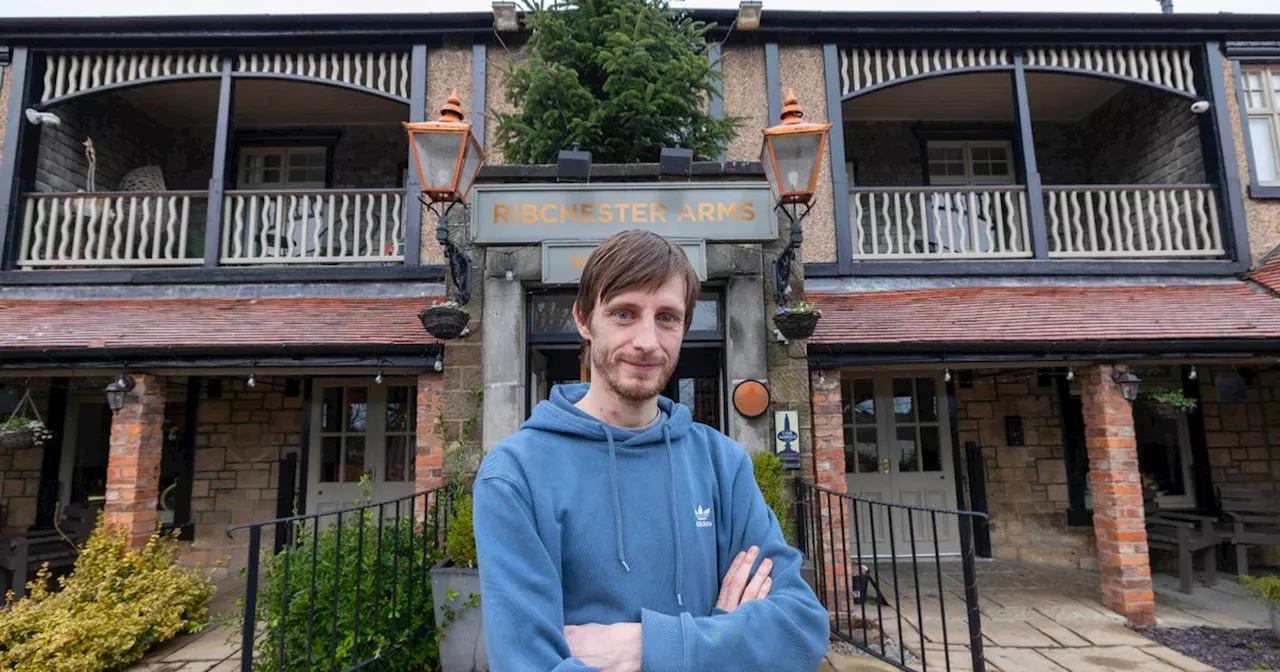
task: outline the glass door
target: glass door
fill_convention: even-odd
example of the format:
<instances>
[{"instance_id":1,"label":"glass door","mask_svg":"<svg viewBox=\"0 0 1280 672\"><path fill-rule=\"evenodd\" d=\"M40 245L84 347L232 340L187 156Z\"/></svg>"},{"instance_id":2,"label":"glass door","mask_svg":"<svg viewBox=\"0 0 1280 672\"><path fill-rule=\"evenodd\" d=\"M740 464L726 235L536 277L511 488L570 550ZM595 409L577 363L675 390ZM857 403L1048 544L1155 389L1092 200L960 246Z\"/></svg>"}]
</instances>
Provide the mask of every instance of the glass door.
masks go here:
<instances>
[{"instance_id":1,"label":"glass door","mask_svg":"<svg viewBox=\"0 0 1280 672\"><path fill-rule=\"evenodd\" d=\"M353 505L362 498L361 478L368 476L372 486L372 501L382 501L412 494L415 482L416 426L416 388L411 382L386 379L383 384L352 384L348 381L325 381L316 383L313 408L308 502L309 513L330 511Z\"/></svg>"}]
</instances>

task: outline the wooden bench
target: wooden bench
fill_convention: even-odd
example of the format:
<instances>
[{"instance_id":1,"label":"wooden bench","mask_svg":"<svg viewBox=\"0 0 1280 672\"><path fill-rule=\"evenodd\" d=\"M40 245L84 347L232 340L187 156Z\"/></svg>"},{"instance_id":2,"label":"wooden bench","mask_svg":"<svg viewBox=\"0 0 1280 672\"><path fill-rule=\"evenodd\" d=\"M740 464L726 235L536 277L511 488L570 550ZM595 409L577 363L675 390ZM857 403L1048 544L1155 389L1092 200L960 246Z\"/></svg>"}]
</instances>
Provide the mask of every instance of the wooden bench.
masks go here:
<instances>
[{"instance_id":1,"label":"wooden bench","mask_svg":"<svg viewBox=\"0 0 1280 672\"><path fill-rule=\"evenodd\" d=\"M1224 520L1221 528L1224 539L1235 547L1237 574L1244 575L1248 573L1247 551L1249 546L1280 544L1280 492L1234 488L1219 488L1220 506Z\"/></svg>"},{"instance_id":2,"label":"wooden bench","mask_svg":"<svg viewBox=\"0 0 1280 672\"><path fill-rule=\"evenodd\" d=\"M5 538L0 538L0 572L8 582L0 591L1 596L10 588L14 590L15 600L24 596L29 575L34 574L46 561L50 568L60 568L73 566L80 550L96 526L97 514L95 509L79 506L69 506L63 510L59 525L61 532L51 529L30 531L24 535Z\"/></svg>"},{"instance_id":3,"label":"wooden bench","mask_svg":"<svg viewBox=\"0 0 1280 672\"><path fill-rule=\"evenodd\" d=\"M1147 490L1144 497L1145 520L1149 549L1171 551L1177 553L1181 593L1192 594L1194 559L1195 554L1201 555L1205 574L1205 585L1212 586L1217 582L1217 548L1223 539L1217 527L1217 518L1176 511L1161 510L1153 496Z\"/></svg>"}]
</instances>

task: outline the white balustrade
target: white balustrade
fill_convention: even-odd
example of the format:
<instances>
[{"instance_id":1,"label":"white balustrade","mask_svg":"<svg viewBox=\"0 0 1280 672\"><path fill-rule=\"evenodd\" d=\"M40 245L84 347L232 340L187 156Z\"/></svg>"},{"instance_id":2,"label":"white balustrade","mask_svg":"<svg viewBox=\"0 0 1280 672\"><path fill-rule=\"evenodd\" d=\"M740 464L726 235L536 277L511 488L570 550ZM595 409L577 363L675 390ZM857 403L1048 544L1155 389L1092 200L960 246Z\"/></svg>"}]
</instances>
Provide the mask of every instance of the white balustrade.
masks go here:
<instances>
[{"instance_id":1,"label":"white balustrade","mask_svg":"<svg viewBox=\"0 0 1280 672\"><path fill-rule=\"evenodd\" d=\"M207 196L204 192L100 193L30 194L22 197L23 207L19 262L21 269L198 265L203 262L202 246L198 238L203 235Z\"/></svg>"},{"instance_id":2,"label":"white balustrade","mask_svg":"<svg viewBox=\"0 0 1280 672\"><path fill-rule=\"evenodd\" d=\"M967 187L875 187L850 189L849 198L853 230L852 241L854 259L972 259L1023 258L1031 256L1025 188L1019 186Z\"/></svg>"},{"instance_id":3,"label":"white balustrade","mask_svg":"<svg viewBox=\"0 0 1280 672\"><path fill-rule=\"evenodd\" d=\"M404 191L391 189L365 190L283 191L232 191L226 193L223 208L221 262L226 265L371 263L370 262L403 262L405 237Z\"/></svg>"},{"instance_id":4,"label":"white balustrade","mask_svg":"<svg viewBox=\"0 0 1280 672\"><path fill-rule=\"evenodd\" d=\"M1225 256L1215 189L1209 185L1155 185L1085 186L1044 186L1045 214L1048 232L1049 254L1050 258L1217 258Z\"/></svg>"}]
</instances>

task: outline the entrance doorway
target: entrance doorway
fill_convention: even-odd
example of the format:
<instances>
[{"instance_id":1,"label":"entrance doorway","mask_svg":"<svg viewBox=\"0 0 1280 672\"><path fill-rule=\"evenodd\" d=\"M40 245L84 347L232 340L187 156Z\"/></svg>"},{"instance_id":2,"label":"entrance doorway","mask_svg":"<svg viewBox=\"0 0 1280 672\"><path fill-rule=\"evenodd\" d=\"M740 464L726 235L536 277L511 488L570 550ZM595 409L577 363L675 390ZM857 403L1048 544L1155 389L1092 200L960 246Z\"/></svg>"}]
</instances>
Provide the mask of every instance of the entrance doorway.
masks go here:
<instances>
[{"instance_id":1,"label":"entrance doorway","mask_svg":"<svg viewBox=\"0 0 1280 672\"><path fill-rule=\"evenodd\" d=\"M416 422L416 387L412 381L387 379L381 384L338 379L315 381L311 414L310 461L308 479L307 513L323 513L354 505L362 498L361 478L368 475L371 485L373 502L411 496L415 483Z\"/></svg>"},{"instance_id":2,"label":"entrance doorway","mask_svg":"<svg viewBox=\"0 0 1280 672\"><path fill-rule=\"evenodd\" d=\"M850 495L872 500L923 507L953 509L956 502L950 427L943 380L937 373L851 374L842 379L846 481ZM850 514L849 531L861 544L862 554L884 557L911 553L912 541L907 534L913 526L916 546L925 555L936 542L939 553L959 553L958 531L951 516L938 516L936 538L930 516L917 512L909 522L906 509L895 509L892 522L885 507L875 507L874 521L869 507L860 507L856 518Z\"/></svg>"},{"instance_id":3,"label":"entrance doorway","mask_svg":"<svg viewBox=\"0 0 1280 672\"><path fill-rule=\"evenodd\" d=\"M64 508L71 505L101 508L105 502L112 413L100 391L89 393L74 393L69 395L63 432L62 453L60 461L58 503Z\"/></svg>"}]
</instances>

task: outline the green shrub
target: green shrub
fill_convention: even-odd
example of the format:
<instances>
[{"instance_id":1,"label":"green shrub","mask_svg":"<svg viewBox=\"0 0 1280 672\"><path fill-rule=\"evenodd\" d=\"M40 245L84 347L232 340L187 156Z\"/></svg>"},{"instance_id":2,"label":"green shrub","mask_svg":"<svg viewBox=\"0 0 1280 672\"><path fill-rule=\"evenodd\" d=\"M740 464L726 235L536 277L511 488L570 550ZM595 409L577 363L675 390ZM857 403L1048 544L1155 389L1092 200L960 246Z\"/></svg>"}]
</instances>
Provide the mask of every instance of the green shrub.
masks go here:
<instances>
[{"instance_id":1,"label":"green shrub","mask_svg":"<svg viewBox=\"0 0 1280 672\"><path fill-rule=\"evenodd\" d=\"M1258 577L1243 575L1238 577L1239 583L1252 593L1266 601L1269 607L1280 609L1280 577L1270 575Z\"/></svg>"},{"instance_id":2,"label":"green shrub","mask_svg":"<svg viewBox=\"0 0 1280 672\"><path fill-rule=\"evenodd\" d=\"M794 546L796 542L792 502L786 491L786 469L781 459L770 450L759 450L752 453L754 475L765 501L778 519L787 542Z\"/></svg>"},{"instance_id":3,"label":"green shrub","mask_svg":"<svg viewBox=\"0 0 1280 672\"><path fill-rule=\"evenodd\" d=\"M452 560L455 566L470 568L475 568L478 562L473 523L473 502L471 494L458 494L455 499L454 506L454 511L449 520L446 537L445 552L447 557Z\"/></svg>"},{"instance_id":4,"label":"green shrub","mask_svg":"<svg viewBox=\"0 0 1280 672\"><path fill-rule=\"evenodd\" d=\"M430 670L438 664L438 649L428 571L441 557L431 542L436 532L415 522L410 510L397 519L387 510L380 524L375 507L343 516L340 526L332 515L322 519L317 537L312 523L296 525L296 544L263 559L261 587L257 595L257 618L262 627L255 648L255 669L292 671L343 669L404 644L362 669L371 671Z\"/></svg>"},{"instance_id":5,"label":"green shrub","mask_svg":"<svg viewBox=\"0 0 1280 672\"><path fill-rule=\"evenodd\" d=\"M142 549L125 552L125 533L119 526L108 526L100 519L68 576L58 577L59 591L49 592L50 571L43 567L29 584L27 597L16 601L6 597L7 610L0 612L0 669L30 672L93 672L123 668L143 657L147 650L183 632L198 632L204 624L215 587L199 570L177 564L176 535L156 533Z\"/></svg>"}]
</instances>

